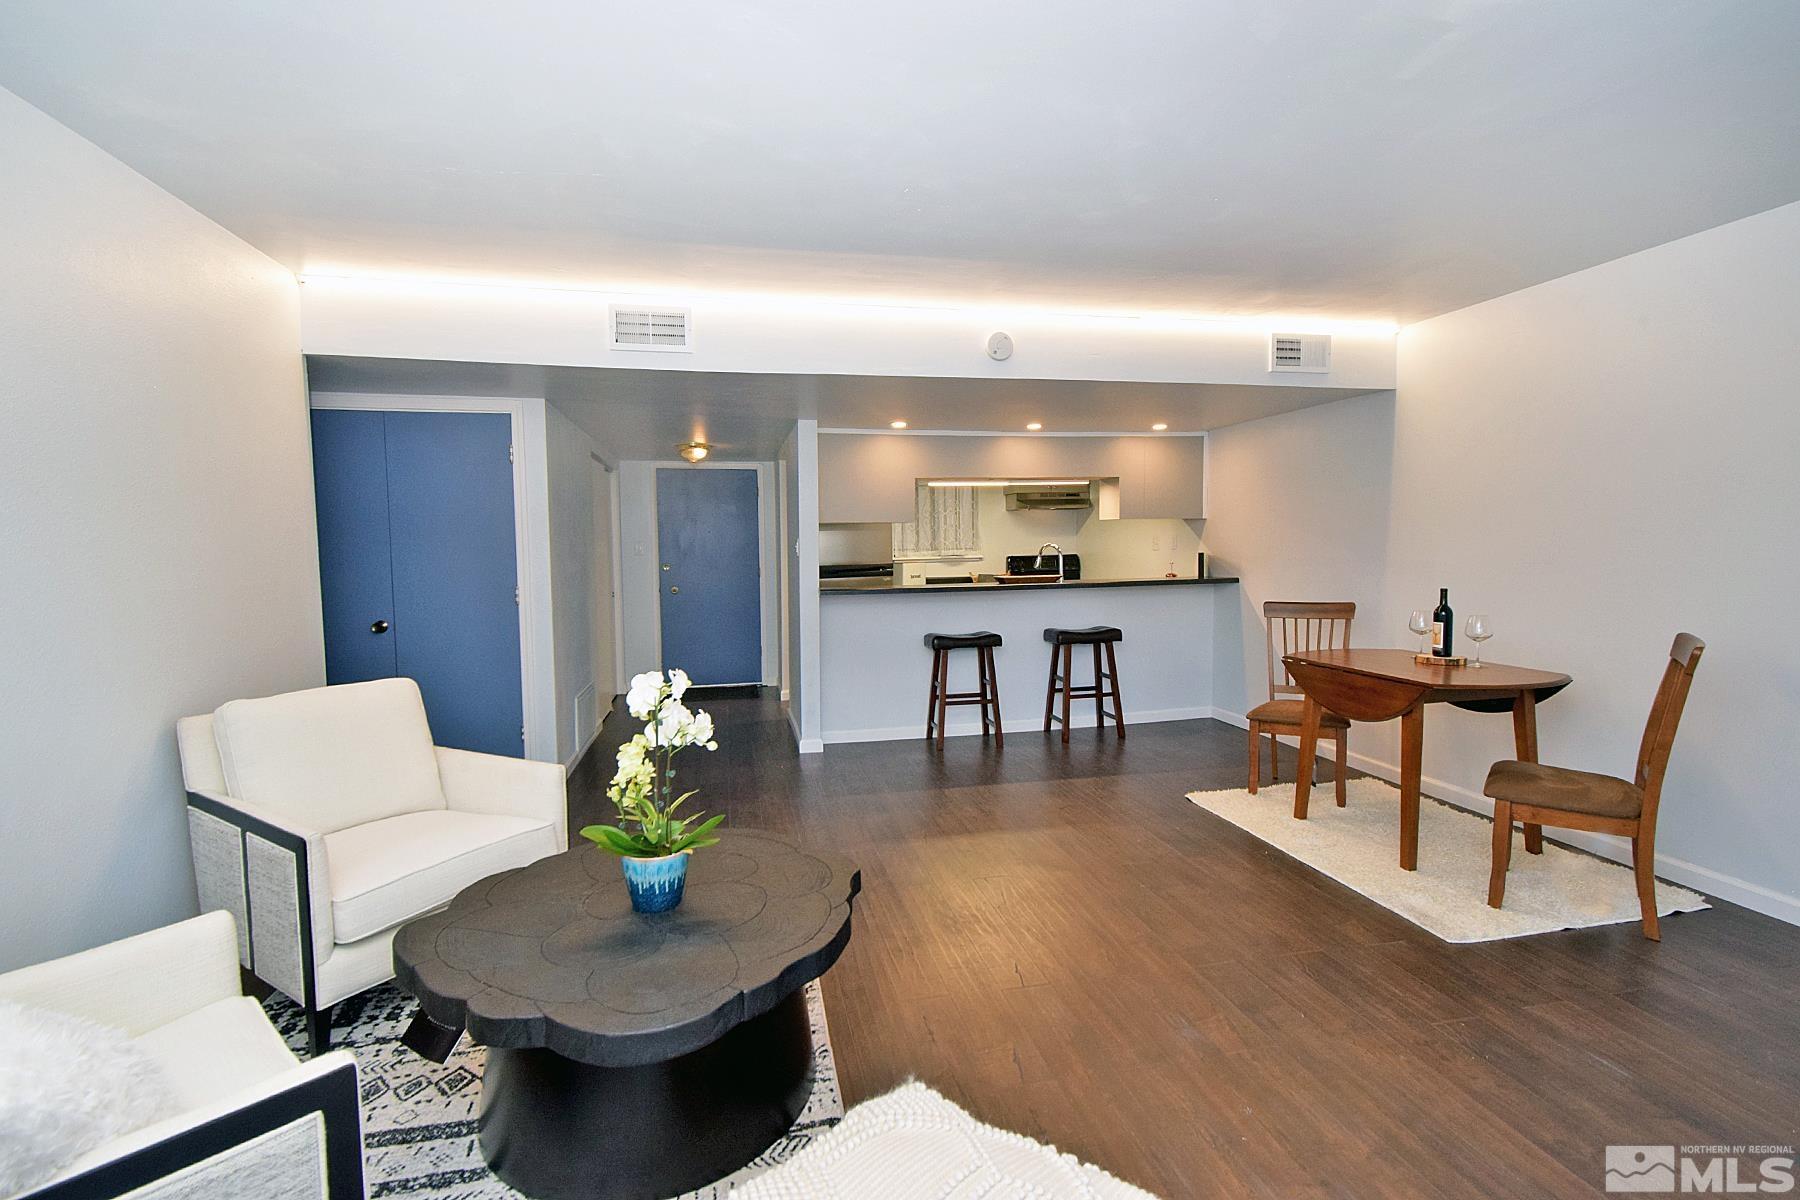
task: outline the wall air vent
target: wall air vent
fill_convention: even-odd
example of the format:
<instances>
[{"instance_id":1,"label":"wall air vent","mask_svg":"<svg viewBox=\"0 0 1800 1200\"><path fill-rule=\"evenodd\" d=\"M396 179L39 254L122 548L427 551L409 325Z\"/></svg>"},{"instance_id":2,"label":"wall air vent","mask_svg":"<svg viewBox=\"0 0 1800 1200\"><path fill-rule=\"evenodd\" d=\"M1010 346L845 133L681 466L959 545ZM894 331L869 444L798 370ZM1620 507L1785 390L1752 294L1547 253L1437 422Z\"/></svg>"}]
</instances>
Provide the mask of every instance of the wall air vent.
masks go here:
<instances>
[{"instance_id":1,"label":"wall air vent","mask_svg":"<svg viewBox=\"0 0 1800 1200\"><path fill-rule=\"evenodd\" d=\"M612 349L621 350L684 352L692 352L691 311L683 308L612 305L609 309Z\"/></svg>"},{"instance_id":2,"label":"wall air vent","mask_svg":"<svg viewBox=\"0 0 1800 1200\"><path fill-rule=\"evenodd\" d=\"M1269 372L1327 373L1330 369L1331 337L1325 334L1276 334L1269 335Z\"/></svg>"}]
</instances>

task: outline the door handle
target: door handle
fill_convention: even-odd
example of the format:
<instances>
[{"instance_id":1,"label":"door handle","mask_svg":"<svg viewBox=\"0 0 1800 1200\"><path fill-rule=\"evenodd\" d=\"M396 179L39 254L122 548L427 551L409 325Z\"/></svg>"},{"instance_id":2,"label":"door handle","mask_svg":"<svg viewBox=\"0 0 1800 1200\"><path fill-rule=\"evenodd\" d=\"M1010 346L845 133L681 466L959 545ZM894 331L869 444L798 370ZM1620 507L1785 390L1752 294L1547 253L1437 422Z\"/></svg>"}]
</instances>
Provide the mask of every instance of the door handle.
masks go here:
<instances>
[{"instance_id":1,"label":"door handle","mask_svg":"<svg viewBox=\"0 0 1800 1200\"><path fill-rule=\"evenodd\" d=\"M379 635L387 632L390 627L389 622L385 620L377 620L370 625L370 633Z\"/></svg>"},{"instance_id":2,"label":"door handle","mask_svg":"<svg viewBox=\"0 0 1800 1200\"><path fill-rule=\"evenodd\" d=\"M671 586L669 590L671 594L679 594L680 590L679 586L677 585L675 586Z\"/></svg>"}]
</instances>

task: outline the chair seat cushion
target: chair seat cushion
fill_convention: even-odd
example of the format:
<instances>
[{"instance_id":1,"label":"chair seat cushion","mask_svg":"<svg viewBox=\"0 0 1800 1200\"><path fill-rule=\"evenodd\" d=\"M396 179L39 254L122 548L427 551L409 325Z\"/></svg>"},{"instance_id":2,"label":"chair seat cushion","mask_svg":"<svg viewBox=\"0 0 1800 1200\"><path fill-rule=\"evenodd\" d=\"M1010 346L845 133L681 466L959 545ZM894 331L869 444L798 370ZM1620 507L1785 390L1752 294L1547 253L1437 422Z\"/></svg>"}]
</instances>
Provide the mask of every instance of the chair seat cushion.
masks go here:
<instances>
[{"instance_id":1,"label":"chair seat cushion","mask_svg":"<svg viewBox=\"0 0 1800 1200\"><path fill-rule=\"evenodd\" d=\"M213 729L229 795L288 814L307 827L327 833L398 814L446 807L433 743L419 689L411 679L397 678L319 688L262 698L231 701L215 711Z\"/></svg>"},{"instance_id":2,"label":"chair seat cushion","mask_svg":"<svg viewBox=\"0 0 1800 1200\"><path fill-rule=\"evenodd\" d=\"M926 634L924 640L925 647L934 650L946 650L966 648L998 647L1002 645L1002 636L996 633L982 631L968 634Z\"/></svg>"},{"instance_id":3,"label":"chair seat cushion","mask_svg":"<svg viewBox=\"0 0 1800 1200\"><path fill-rule=\"evenodd\" d=\"M850 1109L841 1122L783 1163L732 1190L733 1200L1031 1200L1154 1200L1151 1194L1028 1137L983 1124L922 1083L913 1082Z\"/></svg>"},{"instance_id":4,"label":"chair seat cushion","mask_svg":"<svg viewBox=\"0 0 1800 1200\"><path fill-rule=\"evenodd\" d=\"M1054 645L1064 645L1115 642L1122 640L1122 630L1116 627L1104 626L1068 629L1051 627L1044 630L1044 640Z\"/></svg>"},{"instance_id":5,"label":"chair seat cushion","mask_svg":"<svg viewBox=\"0 0 1800 1200\"><path fill-rule=\"evenodd\" d=\"M1296 699L1275 699L1256 706L1247 715L1249 720L1267 725L1278 725L1299 729L1303 723L1304 701ZM1349 727L1350 722L1337 714L1324 709L1321 714L1320 727L1328 729L1344 729Z\"/></svg>"},{"instance_id":6,"label":"chair seat cushion","mask_svg":"<svg viewBox=\"0 0 1800 1200\"><path fill-rule=\"evenodd\" d=\"M1642 814L1643 792L1632 783L1612 776L1514 760L1506 760L1493 764L1484 786L1484 793L1494 799L1566 812L1633 820Z\"/></svg>"},{"instance_id":7,"label":"chair seat cushion","mask_svg":"<svg viewBox=\"0 0 1800 1200\"><path fill-rule=\"evenodd\" d=\"M560 850L552 824L531 818L442 810L403 814L338 831L325 837L329 867L334 940L341 945L354 942L444 906L459 890L487 876L525 865Z\"/></svg>"},{"instance_id":8,"label":"chair seat cushion","mask_svg":"<svg viewBox=\"0 0 1800 1200\"><path fill-rule=\"evenodd\" d=\"M288 1049L259 1004L252 998L240 996L216 1001L136 1038L134 1042L160 1066L182 1109L202 1107L297 1067L299 1061Z\"/></svg>"}]
</instances>

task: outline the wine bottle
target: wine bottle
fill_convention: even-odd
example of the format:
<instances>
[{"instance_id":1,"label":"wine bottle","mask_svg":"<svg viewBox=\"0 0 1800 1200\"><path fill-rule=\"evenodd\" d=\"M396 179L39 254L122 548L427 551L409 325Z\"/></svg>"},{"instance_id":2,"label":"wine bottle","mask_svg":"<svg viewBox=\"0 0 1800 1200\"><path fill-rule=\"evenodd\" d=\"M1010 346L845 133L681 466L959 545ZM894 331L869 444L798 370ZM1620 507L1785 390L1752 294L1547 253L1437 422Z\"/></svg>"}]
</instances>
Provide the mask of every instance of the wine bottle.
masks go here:
<instances>
[{"instance_id":1,"label":"wine bottle","mask_svg":"<svg viewBox=\"0 0 1800 1200\"><path fill-rule=\"evenodd\" d=\"M1453 655L1452 643L1454 626L1452 610L1448 602L1448 588L1441 588L1439 601L1432 615L1432 654L1437 657L1447 658Z\"/></svg>"}]
</instances>

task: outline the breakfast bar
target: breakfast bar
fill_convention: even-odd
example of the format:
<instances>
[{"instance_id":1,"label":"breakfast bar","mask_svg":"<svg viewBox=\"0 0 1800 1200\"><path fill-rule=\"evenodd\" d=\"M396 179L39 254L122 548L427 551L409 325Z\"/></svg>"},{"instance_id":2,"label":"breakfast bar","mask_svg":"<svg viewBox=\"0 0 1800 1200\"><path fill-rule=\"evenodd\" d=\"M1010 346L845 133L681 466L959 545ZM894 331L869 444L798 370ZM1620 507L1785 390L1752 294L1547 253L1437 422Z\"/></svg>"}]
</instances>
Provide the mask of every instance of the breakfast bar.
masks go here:
<instances>
[{"instance_id":1,"label":"breakfast bar","mask_svg":"<svg viewBox=\"0 0 1800 1200\"><path fill-rule=\"evenodd\" d=\"M1127 724L1210 717L1215 604L1237 605L1235 577L1087 579L1001 585L989 581L903 586L857 582L820 585L822 732L825 743L923 738L932 655L923 642L928 634L991 631L1004 639L994 653L1006 733L1039 730L1050 651L1043 638L1044 629L1108 625L1124 632L1116 650ZM951 689L973 690L977 669L973 657L952 664ZM948 735L981 733L980 718L965 709L949 718ZM1092 732L1092 707L1075 716L1075 733ZM1078 660L1077 682L1088 681Z\"/></svg>"}]
</instances>

